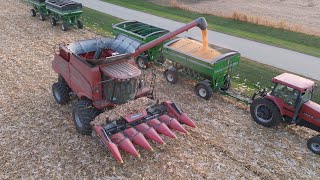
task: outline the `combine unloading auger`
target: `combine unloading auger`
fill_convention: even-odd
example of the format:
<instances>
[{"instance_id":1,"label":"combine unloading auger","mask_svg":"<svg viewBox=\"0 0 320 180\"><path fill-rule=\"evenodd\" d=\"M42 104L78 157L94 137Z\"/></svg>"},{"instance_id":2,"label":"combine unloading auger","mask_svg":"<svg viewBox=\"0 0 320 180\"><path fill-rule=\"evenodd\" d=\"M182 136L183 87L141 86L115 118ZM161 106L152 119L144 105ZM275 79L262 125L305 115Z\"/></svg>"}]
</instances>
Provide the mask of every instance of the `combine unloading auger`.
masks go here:
<instances>
[{"instance_id":1,"label":"combine unloading auger","mask_svg":"<svg viewBox=\"0 0 320 180\"><path fill-rule=\"evenodd\" d=\"M197 127L193 121L172 102L167 101L160 104L156 104L149 107L137 113L127 115L122 117L117 120L107 123L103 125L98 125L94 126L94 132L99 139L101 141L114 157L117 160L123 164L123 161L119 149L121 149L126 152L136 157L140 157L140 155L136 149L133 144L135 144L147 150L153 151L153 149L146 139L149 139L160 144L164 144L165 143L162 139L159 134L172 138L177 138L175 134L170 130L172 129L177 131L183 134L189 134L183 126L183 124L187 126L195 128Z\"/></svg>"}]
</instances>

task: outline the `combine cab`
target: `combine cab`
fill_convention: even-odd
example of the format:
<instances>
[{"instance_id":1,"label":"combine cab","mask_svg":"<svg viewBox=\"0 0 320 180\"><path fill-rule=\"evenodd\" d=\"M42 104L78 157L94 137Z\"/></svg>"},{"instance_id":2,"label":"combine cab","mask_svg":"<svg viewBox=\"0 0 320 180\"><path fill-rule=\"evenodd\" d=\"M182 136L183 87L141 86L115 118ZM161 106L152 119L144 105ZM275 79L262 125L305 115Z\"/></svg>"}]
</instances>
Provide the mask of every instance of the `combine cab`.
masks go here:
<instances>
[{"instance_id":1,"label":"combine cab","mask_svg":"<svg viewBox=\"0 0 320 180\"><path fill-rule=\"evenodd\" d=\"M115 38L105 38L91 39L79 41L66 45L60 45L56 52L52 65L54 71L58 73L58 82L54 83L52 87L53 95L57 103L62 104L66 104L73 98L79 99L73 103L72 114L77 131L83 134L91 134L93 128L96 135L107 147L117 160L122 161L118 148L122 149L138 157L138 155L131 142L150 149L149 145L145 141L144 136L157 142L164 143L156 132L172 137L176 136L168 129L171 128L186 133L186 131L180 124L185 124L192 127L196 127L193 121L172 102L157 103L136 113L122 116L112 122L104 121L100 124L95 124L92 126L91 122L105 109L121 105L143 96L152 97L152 90L144 85L145 84L141 79L141 72L135 65L134 59L140 54L185 31L196 26L202 29L206 29L207 25L204 18L200 18L171 33L169 33L141 46L140 43L126 36L119 35Z\"/></svg>"},{"instance_id":2,"label":"combine cab","mask_svg":"<svg viewBox=\"0 0 320 180\"><path fill-rule=\"evenodd\" d=\"M260 96L262 97L257 98L253 97L253 101L250 107L251 115L256 122L266 127L272 127L276 126L282 122L304 126L313 130L320 132L320 105L315 103L311 100L315 87L316 87L314 82L310 80L288 73L284 73L280 75L273 78L272 81L275 85L272 91L267 93L264 91L260 91ZM315 136L308 140L307 144L309 149L316 154L320 154L320 136Z\"/></svg>"}]
</instances>

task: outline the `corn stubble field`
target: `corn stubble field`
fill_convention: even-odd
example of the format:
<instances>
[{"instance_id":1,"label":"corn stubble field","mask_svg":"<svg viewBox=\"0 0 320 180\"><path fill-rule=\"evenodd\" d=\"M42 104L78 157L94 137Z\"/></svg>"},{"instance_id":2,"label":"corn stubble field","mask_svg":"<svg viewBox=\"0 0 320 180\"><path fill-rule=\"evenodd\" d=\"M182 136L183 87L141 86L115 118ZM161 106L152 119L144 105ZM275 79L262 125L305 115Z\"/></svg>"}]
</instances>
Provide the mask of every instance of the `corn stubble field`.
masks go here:
<instances>
[{"instance_id":1,"label":"corn stubble field","mask_svg":"<svg viewBox=\"0 0 320 180\"><path fill-rule=\"evenodd\" d=\"M81 136L75 130L71 117L71 105L60 106L55 103L51 93L51 84L58 78L51 68L54 45L63 42L71 42L78 39L83 39L97 36L86 30L81 31L73 29L63 33L59 27L52 28L49 22L41 22L29 15L29 8L21 1L9 0L2 2L3 9L0 13L0 37L2 41L0 49L0 124L0 179L34 178L55 179L83 178L120 179L134 178L159 179L187 178L202 179L238 178L261 179L271 178L276 179L310 179L319 177L319 157L308 151L306 147L306 140L315 133L302 128L289 126L272 129L263 128L252 121L246 106L216 94L210 101L201 100L193 94L193 86L195 82L186 80L173 86L168 84L161 75L162 70L158 69L157 88L157 95L162 100L173 100L196 121L198 129L188 129L190 136L179 135L177 140L165 139L167 144L162 146L152 143L155 152L150 152L140 149L141 158L135 158L123 152L124 164L117 163L104 148L87 136Z\"/></svg>"}]
</instances>

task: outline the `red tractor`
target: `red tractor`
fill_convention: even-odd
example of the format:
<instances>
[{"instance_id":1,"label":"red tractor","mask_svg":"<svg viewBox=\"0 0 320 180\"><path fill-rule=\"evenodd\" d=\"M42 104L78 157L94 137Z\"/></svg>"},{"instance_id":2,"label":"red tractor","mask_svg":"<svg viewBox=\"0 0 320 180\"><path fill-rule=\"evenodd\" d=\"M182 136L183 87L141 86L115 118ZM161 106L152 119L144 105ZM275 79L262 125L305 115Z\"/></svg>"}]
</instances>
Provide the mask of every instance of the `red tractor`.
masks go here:
<instances>
[{"instance_id":1,"label":"red tractor","mask_svg":"<svg viewBox=\"0 0 320 180\"><path fill-rule=\"evenodd\" d=\"M134 65L134 58L143 52L193 27L197 26L202 29L206 29L207 25L204 18L198 18L198 19L172 32L162 36L142 46L135 40L123 35L119 35L115 38L101 38L78 41L67 45L60 45L54 57L52 64L54 71L58 73L58 81L52 85L52 89L54 98L58 104L66 104L74 97L79 99L73 103L72 110L72 115L77 131L83 134L91 134L94 128L95 133L106 146L118 161L123 162L117 146L135 156L139 155L131 143L132 142L150 150L150 147L144 138L144 136L157 142L164 143L156 132L175 138L175 136L168 128L174 129L183 133L187 133L180 124L184 124L192 127L196 127L193 121L172 102L168 101L153 106L136 114L127 115L115 121L99 126L92 127L90 123L95 117L107 108L123 104L131 100L144 96L152 96L152 90L144 85L144 83L140 77L141 71Z\"/></svg>"},{"instance_id":2,"label":"red tractor","mask_svg":"<svg viewBox=\"0 0 320 180\"><path fill-rule=\"evenodd\" d=\"M271 92L266 93L265 90L255 94L253 97L253 101L250 107L251 115L256 122L266 127L273 127L278 125L282 122L304 126L313 130L320 132L320 105L312 101L311 100L316 86L314 82L299 76L287 73L284 73L273 78L272 81L275 84ZM320 136L314 136L308 140L307 145L310 150L316 154L320 154ZM261 98L254 98L258 94L260 94Z\"/></svg>"}]
</instances>

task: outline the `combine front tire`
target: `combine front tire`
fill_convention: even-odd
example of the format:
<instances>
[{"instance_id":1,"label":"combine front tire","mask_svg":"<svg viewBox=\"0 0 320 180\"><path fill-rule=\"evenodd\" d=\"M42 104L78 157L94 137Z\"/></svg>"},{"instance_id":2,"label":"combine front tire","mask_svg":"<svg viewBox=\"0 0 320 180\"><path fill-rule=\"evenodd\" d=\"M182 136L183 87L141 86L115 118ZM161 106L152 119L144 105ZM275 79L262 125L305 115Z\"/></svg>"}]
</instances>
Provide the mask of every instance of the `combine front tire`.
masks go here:
<instances>
[{"instance_id":1,"label":"combine front tire","mask_svg":"<svg viewBox=\"0 0 320 180\"><path fill-rule=\"evenodd\" d=\"M320 154L320 136L315 136L311 138L310 138L307 143L307 145L309 149L310 150L314 153L316 154Z\"/></svg>"},{"instance_id":2,"label":"combine front tire","mask_svg":"<svg viewBox=\"0 0 320 180\"><path fill-rule=\"evenodd\" d=\"M171 68L166 69L164 73L164 75L167 81L172 84L176 84L178 80L178 75L177 70L173 67L169 67Z\"/></svg>"},{"instance_id":3,"label":"combine front tire","mask_svg":"<svg viewBox=\"0 0 320 180\"><path fill-rule=\"evenodd\" d=\"M35 9L31 9L31 16L34 17L36 16L36 12Z\"/></svg>"},{"instance_id":4,"label":"combine front tire","mask_svg":"<svg viewBox=\"0 0 320 180\"><path fill-rule=\"evenodd\" d=\"M278 108L273 102L267 99L261 98L257 99L255 99L250 106L250 112L252 117L257 123L262 125L266 127L273 127L279 125L281 121L282 117Z\"/></svg>"},{"instance_id":5,"label":"combine front tire","mask_svg":"<svg viewBox=\"0 0 320 180\"><path fill-rule=\"evenodd\" d=\"M63 105L69 102L70 101L70 97L69 92L70 94L70 89L67 84L65 84L61 82L57 82L52 85L52 90L55 101L59 104Z\"/></svg>"},{"instance_id":6,"label":"combine front tire","mask_svg":"<svg viewBox=\"0 0 320 180\"><path fill-rule=\"evenodd\" d=\"M196 94L200 97L206 100L208 100L212 97L213 93L212 88L211 88L209 83L203 83L201 82L197 84L195 88Z\"/></svg>"},{"instance_id":7,"label":"combine front tire","mask_svg":"<svg viewBox=\"0 0 320 180\"><path fill-rule=\"evenodd\" d=\"M92 129L90 123L96 116L100 114L100 111L92 105L92 102L88 100L80 100L75 102L74 103L72 109L72 115L74 123L78 132L84 135L91 135L92 131Z\"/></svg>"},{"instance_id":8,"label":"combine front tire","mask_svg":"<svg viewBox=\"0 0 320 180\"><path fill-rule=\"evenodd\" d=\"M44 13L40 13L39 18L42 22L43 21L47 18L45 18L45 14Z\"/></svg>"}]
</instances>

